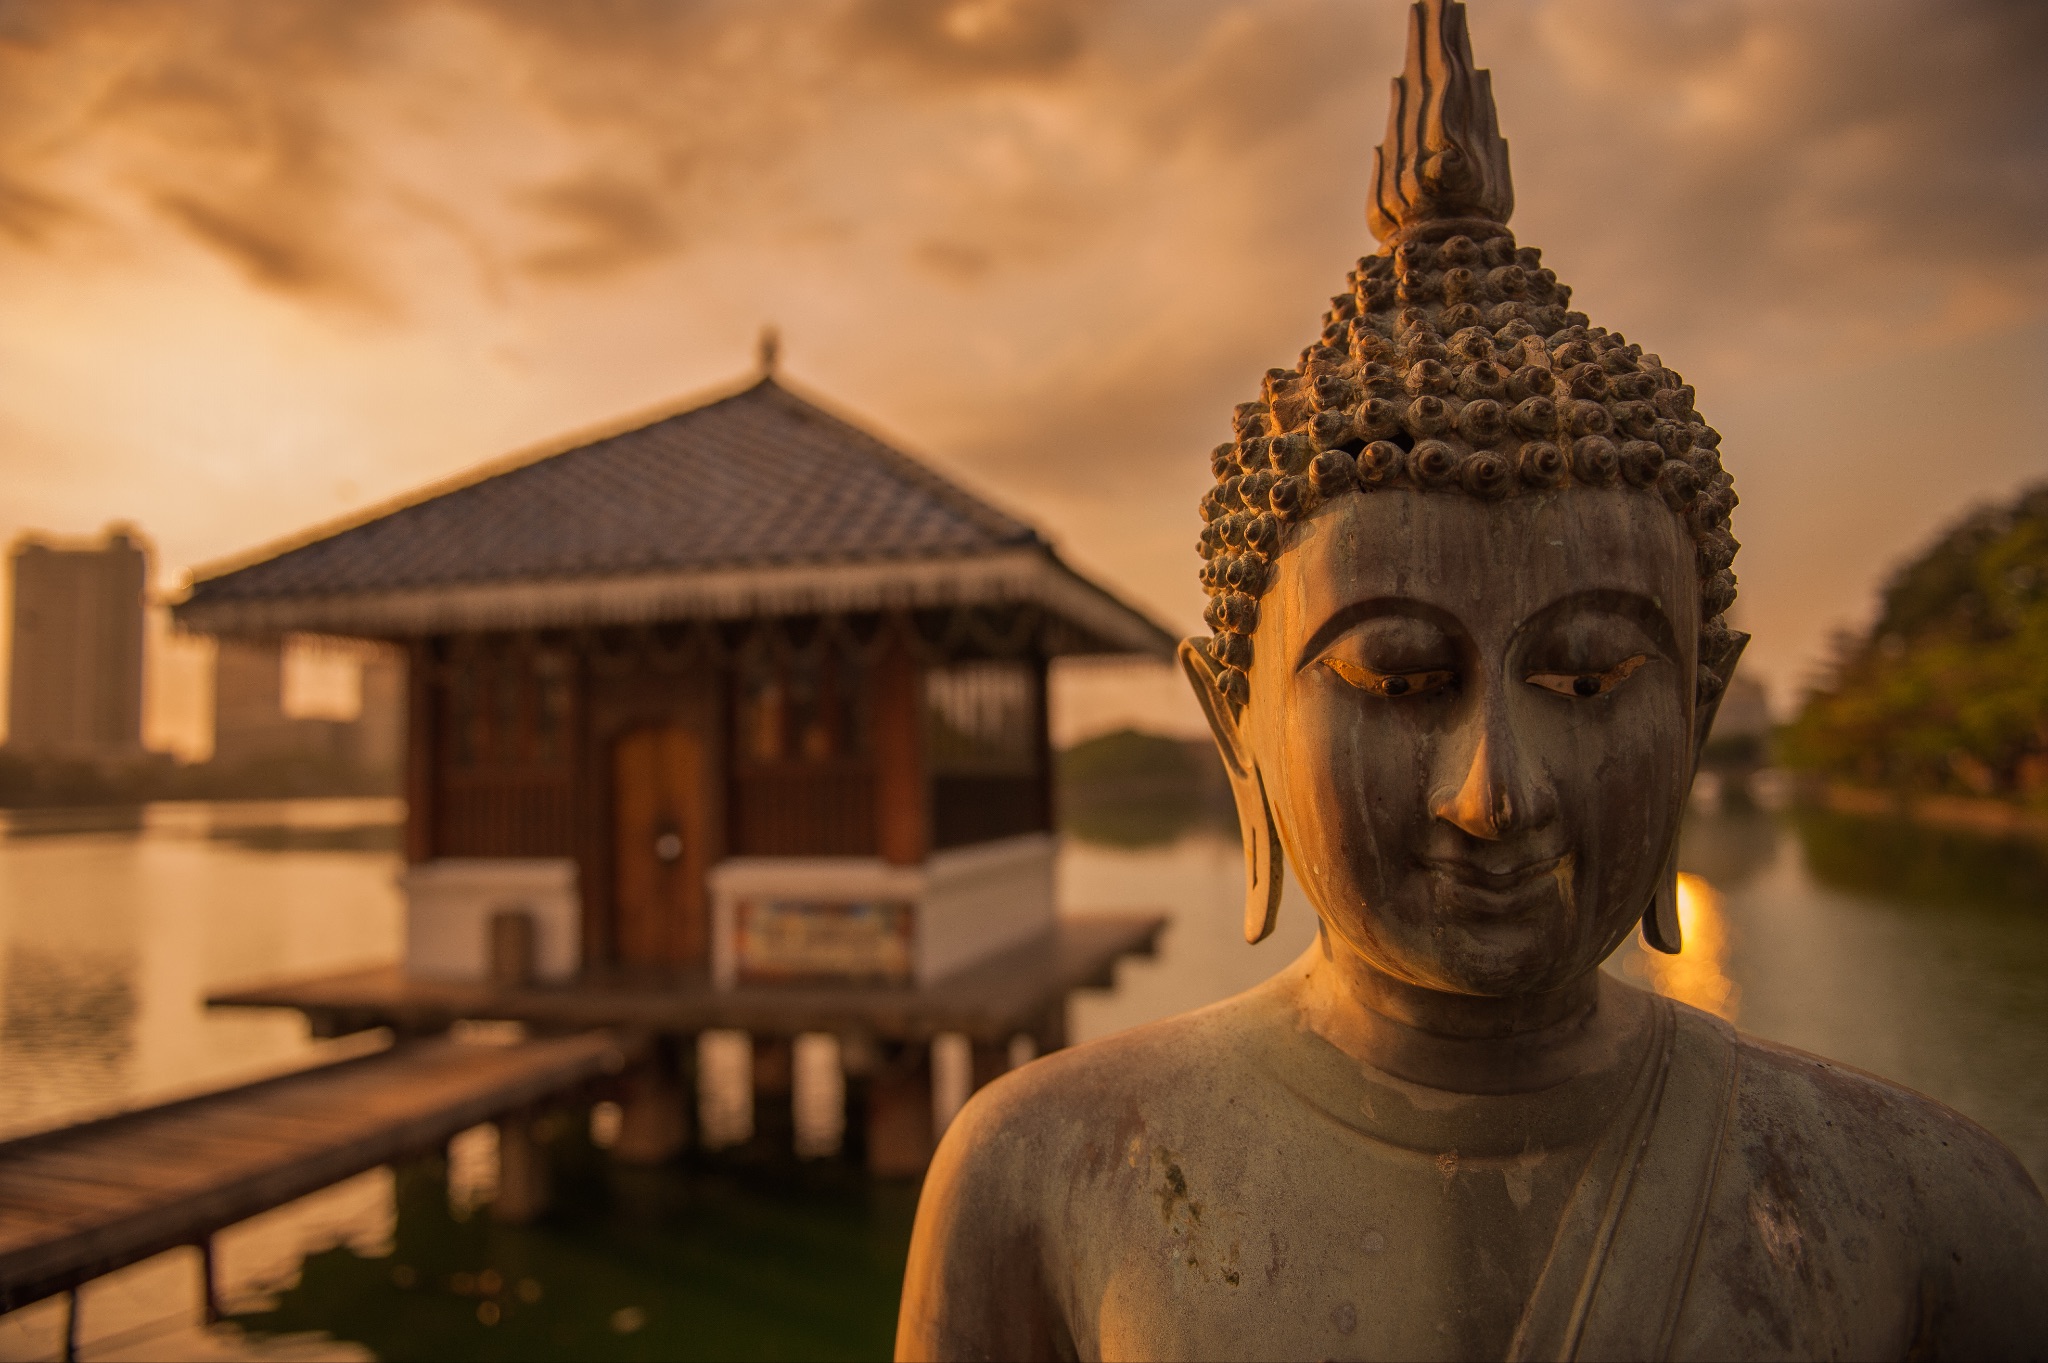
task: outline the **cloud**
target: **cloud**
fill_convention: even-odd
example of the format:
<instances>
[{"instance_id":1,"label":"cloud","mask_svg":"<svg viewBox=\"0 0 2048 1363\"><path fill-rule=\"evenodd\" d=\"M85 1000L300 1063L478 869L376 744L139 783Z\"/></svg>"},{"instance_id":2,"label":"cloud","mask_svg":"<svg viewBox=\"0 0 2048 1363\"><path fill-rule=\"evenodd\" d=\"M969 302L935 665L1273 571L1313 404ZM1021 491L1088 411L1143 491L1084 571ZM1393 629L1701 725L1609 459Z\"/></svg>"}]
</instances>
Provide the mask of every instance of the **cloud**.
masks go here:
<instances>
[{"instance_id":1,"label":"cloud","mask_svg":"<svg viewBox=\"0 0 2048 1363\"><path fill-rule=\"evenodd\" d=\"M164 214L243 269L255 282L271 288L289 290L310 288L334 282L336 273L304 233L282 225L272 226L227 208L175 192L162 192L155 199Z\"/></svg>"},{"instance_id":2,"label":"cloud","mask_svg":"<svg viewBox=\"0 0 2048 1363\"><path fill-rule=\"evenodd\" d=\"M77 211L66 201L53 194L0 176L0 234L10 238L17 247L33 248L42 245L55 232L69 225Z\"/></svg>"},{"instance_id":3,"label":"cloud","mask_svg":"<svg viewBox=\"0 0 2048 1363\"><path fill-rule=\"evenodd\" d=\"M901 63L923 76L942 80L1053 76L1071 68L1084 50L1083 6L1074 0L856 0L844 24L855 58L871 53Z\"/></svg>"},{"instance_id":4,"label":"cloud","mask_svg":"<svg viewBox=\"0 0 2048 1363\"><path fill-rule=\"evenodd\" d=\"M610 272L665 253L677 246L678 234L662 195L642 185L594 170L528 192L534 208L569 232L567 236L526 256L524 263L533 273L558 278L572 278Z\"/></svg>"},{"instance_id":5,"label":"cloud","mask_svg":"<svg viewBox=\"0 0 2048 1363\"><path fill-rule=\"evenodd\" d=\"M94 215L75 189L81 162L103 162L102 194L131 193L268 288L309 294L363 288L386 264L349 221L388 190L393 139L548 122L557 154L546 173L450 171L483 228L531 272L559 283L633 268L720 234L751 235L794 218L821 218L835 187L775 182L780 168L836 160L847 174L947 182L944 229L905 232L904 252L957 283L987 276L1012 257L1048 259L1047 239L1093 207L1138 212L1075 158L1088 142L1206 160L1213 191L1302 199L1301 177L1361 178L1401 36L1393 13L1337 0L1267 5L989 0L795 0L772 11L724 0L385 4L322 0L279 7L195 0L170 15L152 7L82 3L8 7L0 74L102 93L73 101L58 157L40 156L54 119L22 98L0 104L0 146L14 153L0 199L0 237L10 250L41 250ZM1495 68L1527 220L1554 236L1579 236L1645 309L1684 311L1701 264L1757 314L1830 308L1852 318L1880 279L1917 295L1927 325L1963 327L2009 320L2013 294L2039 294L2048 246L2048 9L2018 0L1847 0L1791 6L1748 0L1646 7L1621 0L1536 0L1474 11L1481 62ZM500 74L449 87L444 73L458 54ZM400 105L415 111L410 130L366 114ZM437 39L477 49L413 61ZM1018 230L1038 213L1050 231Z\"/></svg>"},{"instance_id":6,"label":"cloud","mask_svg":"<svg viewBox=\"0 0 2048 1363\"><path fill-rule=\"evenodd\" d=\"M1915 326L1957 330L2005 325L2040 306L2048 268L2048 11L2037 5L1998 3L1737 3L1648 7L1597 0L1474 17L1475 40L1533 54L1533 62L1494 61L1526 220L1552 226L1595 219L1575 246L1601 263L1600 287L1643 311L1692 319L1687 331L1723 355L1743 345L1742 317L1758 340L1822 326L1841 344L1883 343L1905 303Z\"/></svg>"},{"instance_id":7,"label":"cloud","mask_svg":"<svg viewBox=\"0 0 2048 1363\"><path fill-rule=\"evenodd\" d=\"M417 346L453 357L437 391L415 362L360 387L404 395L326 419L364 439L488 453L712 381L724 336L735 359L764 318L783 323L790 361L1084 544L1143 597L1181 611L1193 600L1190 508L1228 414L1269 364L1291 361L1367 238L1364 185L1405 41L1403 7L1350 0L674 0L186 0L169 5L0 1L0 271L42 270L95 285L203 262L223 335L243 310L289 312L309 329L373 319L339 354L368 372ZM1597 322L1626 331L1698 381L1709 417L1726 410L1737 477L1768 492L1784 467L1836 468L1832 439L1900 438L1901 423L1849 418L1931 366L1915 358L2048 320L2048 5L2000 0L1489 0L1469 12L1479 64L1491 69L1516 173L1518 236L1543 250ZM108 302L106 318L65 323L133 335L135 319ZM41 430L71 428L55 409L0 414ZM1961 445L1991 428L1966 412L1952 421ZM1859 532L1849 526L1812 541L1834 555ZM2009 449L2032 427L2016 419L1993 434ZM1768 529L1742 568L1771 562Z\"/></svg>"}]
</instances>

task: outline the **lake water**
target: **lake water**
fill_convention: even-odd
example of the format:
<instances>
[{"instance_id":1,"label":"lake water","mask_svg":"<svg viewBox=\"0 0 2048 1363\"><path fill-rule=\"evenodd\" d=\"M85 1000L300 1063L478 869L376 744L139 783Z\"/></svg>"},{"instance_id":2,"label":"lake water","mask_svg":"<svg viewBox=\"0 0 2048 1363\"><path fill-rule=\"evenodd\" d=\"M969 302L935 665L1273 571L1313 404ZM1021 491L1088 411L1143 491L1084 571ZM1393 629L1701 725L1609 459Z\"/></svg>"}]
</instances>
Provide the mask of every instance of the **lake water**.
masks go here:
<instances>
[{"instance_id":1,"label":"lake water","mask_svg":"<svg viewBox=\"0 0 2048 1363\"><path fill-rule=\"evenodd\" d=\"M86 1358L488 1358L885 1357L916 1190L868 1180L834 1160L801 1164L754 1150L692 1157L662 1171L616 1168L567 1120L558 1134L558 1211L537 1227L502 1227L474 1208L486 1185L474 1139L443 1159L368 1174L223 1233L217 1245L230 1323L200 1325L197 1254L176 1251L87 1286L80 1310ZM0 840L0 1134L14 1134L304 1064L340 1042L310 1042L297 1015L203 1010L204 994L239 982L392 960L400 945L394 803L300 800L289 803L155 806L130 813L12 815ZM2041 1181L2048 1176L2048 857L2032 846L1991 844L1837 817L1751 813L1692 818L1682 854L1688 951L1672 960L1625 945L1608 967L1728 1016L1746 1030L1871 1069L1948 1102L2003 1137ZM1315 925L1299 893L1289 893L1275 936L1254 949L1241 942L1239 849L1230 837L1201 831L1149 848L1068 843L1059 872L1068 909L1157 908L1173 919L1156 960L1126 962L1114 990L1075 997L1071 1031L1082 1040L1227 996L1265 977L1310 943ZM64 1308L51 1301L0 1318L0 1359L55 1356Z\"/></svg>"}]
</instances>

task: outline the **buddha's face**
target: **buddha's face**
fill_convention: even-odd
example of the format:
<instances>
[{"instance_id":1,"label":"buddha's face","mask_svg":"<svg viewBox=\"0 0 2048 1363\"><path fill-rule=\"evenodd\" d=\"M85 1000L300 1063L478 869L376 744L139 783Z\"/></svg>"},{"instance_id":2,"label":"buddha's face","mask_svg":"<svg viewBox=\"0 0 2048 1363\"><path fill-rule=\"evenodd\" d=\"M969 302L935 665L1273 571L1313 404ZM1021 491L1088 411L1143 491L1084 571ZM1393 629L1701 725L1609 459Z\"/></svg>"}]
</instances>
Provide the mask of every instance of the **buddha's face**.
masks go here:
<instances>
[{"instance_id":1,"label":"buddha's face","mask_svg":"<svg viewBox=\"0 0 2048 1363\"><path fill-rule=\"evenodd\" d=\"M1650 899L1673 841L1692 773L1698 594L1690 537L1655 496L1627 490L1575 489L1497 501L1401 489L1338 497L1293 531L1261 606L1239 739L1257 764L1288 859L1332 935L1381 970L1414 984L1459 993L1499 996L1557 988L1593 968L1623 939Z\"/></svg>"}]
</instances>

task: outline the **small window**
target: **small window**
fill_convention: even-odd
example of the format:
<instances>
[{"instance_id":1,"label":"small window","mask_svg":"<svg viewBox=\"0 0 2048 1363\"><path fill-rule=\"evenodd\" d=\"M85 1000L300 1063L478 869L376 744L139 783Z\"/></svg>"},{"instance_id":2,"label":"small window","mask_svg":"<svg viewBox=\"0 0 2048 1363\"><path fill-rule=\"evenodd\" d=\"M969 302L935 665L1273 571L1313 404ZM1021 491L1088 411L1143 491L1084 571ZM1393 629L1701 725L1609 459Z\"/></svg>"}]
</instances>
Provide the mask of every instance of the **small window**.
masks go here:
<instances>
[{"instance_id":1,"label":"small window","mask_svg":"<svg viewBox=\"0 0 2048 1363\"><path fill-rule=\"evenodd\" d=\"M741 672L736 735L742 759L750 764L819 763L862 755L868 750L865 672L857 659L838 651L786 659L756 659Z\"/></svg>"},{"instance_id":2,"label":"small window","mask_svg":"<svg viewBox=\"0 0 2048 1363\"><path fill-rule=\"evenodd\" d=\"M749 668L742 678L738 723L740 752L747 761L757 764L771 764L784 759L787 708L787 685L772 665Z\"/></svg>"},{"instance_id":3,"label":"small window","mask_svg":"<svg viewBox=\"0 0 2048 1363\"><path fill-rule=\"evenodd\" d=\"M533 669L538 692L535 719L535 746L537 759L544 764L552 765L562 761L566 753L567 736L571 720L572 699L569 658L560 652L548 651L535 655Z\"/></svg>"},{"instance_id":4,"label":"small window","mask_svg":"<svg viewBox=\"0 0 2048 1363\"><path fill-rule=\"evenodd\" d=\"M924 682L926 740L930 770L935 775L1030 776L1037 772L1039 748L1036 676L1027 663L989 661L957 664L927 671Z\"/></svg>"}]
</instances>

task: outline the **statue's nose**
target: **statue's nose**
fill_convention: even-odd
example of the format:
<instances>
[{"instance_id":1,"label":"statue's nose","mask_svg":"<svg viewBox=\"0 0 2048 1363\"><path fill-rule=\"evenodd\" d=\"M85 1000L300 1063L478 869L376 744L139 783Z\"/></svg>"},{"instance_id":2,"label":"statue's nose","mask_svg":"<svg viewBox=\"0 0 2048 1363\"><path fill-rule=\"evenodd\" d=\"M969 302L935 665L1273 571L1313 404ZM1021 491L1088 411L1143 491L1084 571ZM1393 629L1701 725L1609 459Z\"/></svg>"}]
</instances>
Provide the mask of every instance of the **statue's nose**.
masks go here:
<instances>
[{"instance_id":1,"label":"statue's nose","mask_svg":"<svg viewBox=\"0 0 2048 1363\"><path fill-rule=\"evenodd\" d=\"M1451 773L1458 784L1444 783L1431 798L1431 812L1436 817L1479 839L1494 841L1548 822L1555 812L1555 800L1546 783L1533 774L1517 752L1513 740L1489 725L1478 737L1462 772Z\"/></svg>"}]
</instances>

